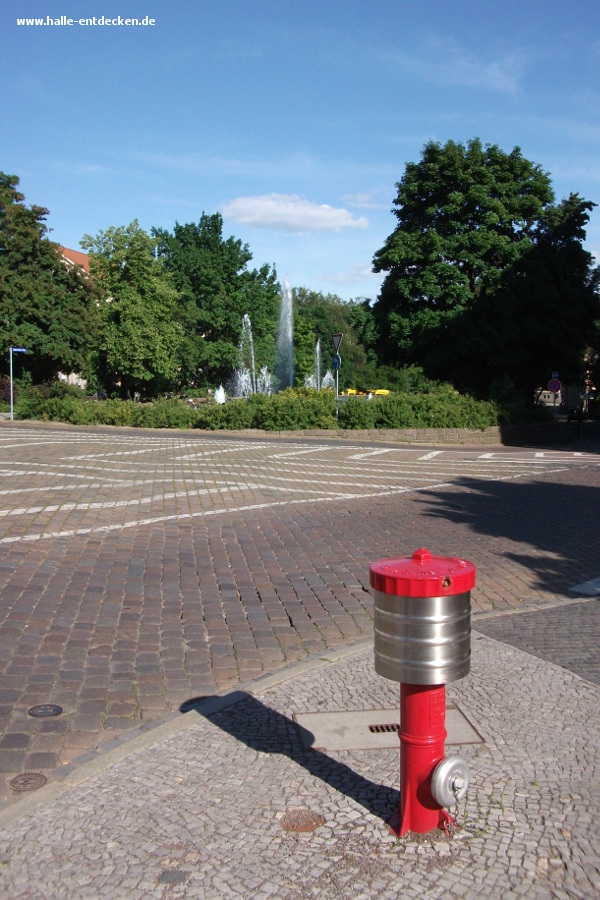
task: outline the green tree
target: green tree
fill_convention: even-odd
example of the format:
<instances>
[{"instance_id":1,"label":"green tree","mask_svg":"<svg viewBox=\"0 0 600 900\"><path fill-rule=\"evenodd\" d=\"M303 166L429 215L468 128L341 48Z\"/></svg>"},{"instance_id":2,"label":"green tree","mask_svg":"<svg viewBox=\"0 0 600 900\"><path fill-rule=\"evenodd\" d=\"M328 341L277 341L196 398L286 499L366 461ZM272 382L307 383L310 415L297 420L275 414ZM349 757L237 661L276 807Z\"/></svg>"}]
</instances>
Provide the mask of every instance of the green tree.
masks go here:
<instances>
[{"instance_id":1,"label":"green tree","mask_svg":"<svg viewBox=\"0 0 600 900\"><path fill-rule=\"evenodd\" d=\"M539 166L525 159L518 148L507 154L494 145L484 145L477 138L464 145L450 141L444 145L428 143L418 164L408 163L394 203L398 225L374 259L374 270L388 272L374 310L379 333L389 336L381 348L385 361L396 365L421 364L428 376L447 380L487 397L497 382L509 378L522 397L531 399L536 383L544 383L554 368L573 378L588 341L598 299L589 256L581 246L592 205L575 195L555 205L549 176Z\"/></svg>"},{"instance_id":2,"label":"green tree","mask_svg":"<svg viewBox=\"0 0 600 900\"><path fill-rule=\"evenodd\" d=\"M398 184L394 211L398 224L374 258L374 270L388 272L374 310L380 332L389 335L382 349L384 361L399 364L423 364L426 370L437 376L441 367L446 367L452 356L445 344L445 333L456 317L471 308L475 299L496 289L503 273L525 253L532 244L543 210L553 199L549 176L538 166L525 159L517 147L508 155L496 146L485 145L476 139L464 145L450 141L443 146L434 142L426 143L420 163L408 163L403 178Z\"/></svg>"},{"instance_id":3,"label":"green tree","mask_svg":"<svg viewBox=\"0 0 600 900\"><path fill-rule=\"evenodd\" d=\"M371 380L373 367L369 362L363 340L369 330L366 324L368 316L367 311L361 318L362 301L344 302L337 294L324 294L302 287L292 289L296 313L294 341L295 345L295 363L298 383L302 384L305 378L314 373L316 341L320 341L321 353L321 375L331 368L333 352L332 334L343 333L343 339L340 351L342 366L339 371L340 388L347 386L362 386ZM362 329L361 321L366 327Z\"/></svg>"},{"instance_id":4,"label":"green tree","mask_svg":"<svg viewBox=\"0 0 600 900\"><path fill-rule=\"evenodd\" d=\"M97 320L94 288L91 280L79 267L67 265L60 252L58 245L48 240L45 222L49 210L38 206L26 207L24 197L18 190L19 180L16 176L0 173L0 313L1 369L7 371L9 346L25 346L29 353L19 357L19 367L31 373L32 380L37 383L53 379L59 371L83 371L96 334Z\"/></svg>"},{"instance_id":5,"label":"green tree","mask_svg":"<svg viewBox=\"0 0 600 900\"><path fill-rule=\"evenodd\" d=\"M379 355L380 339L377 331L372 302L367 299L359 299L349 302L349 322L356 344L361 347L364 354L364 362L358 366L358 381L368 388L378 387L382 388L389 387L388 379L383 377L383 373L379 365Z\"/></svg>"},{"instance_id":6,"label":"green tree","mask_svg":"<svg viewBox=\"0 0 600 900\"><path fill-rule=\"evenodd\" d=\"M156 391L172 386L177 378L178 354L183 335L181 325L174 320L177 308L178 294L169 277L155 258L153 241L135 219L128 227L112 227L94 237L86 234L80 244L89 251L91 274L103 291L103 300L99 305L100 335L93 362L96 375L101 384L110 389L119 384L122 397L129 397L136 391Z\"/></svg>"},{"instance_id":7,"label":"green tree","mask_svg":"<svg viewBox=\"0 0 600 900\"><path fill-rule=\"evenodd\" d=\"M507 376L523 399L530 402L537 387L545 385L553 370L558 370L564 384L583 383L584 359L600 310L598 291L598 272L593 267L593 258L583 247L586 226L593 204L573 195L559 203L548 206L540 217L538 231L530 248L503 276L495 292L482 296L465 319L470 335L469 347L477 382L489 392Z\"/></svg>"},{"instance_id":8,"label":"green tree","mask_svg":"<svg viewBox=\"0 0 600 900\"><path fill-rule=\"evenodd\" d=\"M215 385L229 376L238 363L238 353L243 316L247 314L251 321L257 370L266 365L273 372L276 357L275 340L280 293L274 269L265 264L256 270L247 268L253 257L247 245L232 237L223 239L223 218L218 214L203 214L198 224L191 223L183 225L176 223L172 233L162 229L153 229L157 244L159 258L165 270L170 273L181 297L177 313L185 334L180 354L180 363L184 380L194 384Z\"/></svg>"}]
</instances>

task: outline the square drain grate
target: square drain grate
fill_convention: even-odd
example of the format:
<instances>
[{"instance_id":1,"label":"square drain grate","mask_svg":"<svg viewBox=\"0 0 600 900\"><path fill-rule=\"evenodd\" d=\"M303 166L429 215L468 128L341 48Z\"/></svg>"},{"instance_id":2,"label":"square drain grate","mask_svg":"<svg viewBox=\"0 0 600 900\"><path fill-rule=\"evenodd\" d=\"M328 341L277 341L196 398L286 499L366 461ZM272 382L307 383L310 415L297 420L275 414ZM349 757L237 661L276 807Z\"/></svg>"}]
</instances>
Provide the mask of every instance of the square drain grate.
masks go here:
<instances>
[{"instance_id":1,"label":"square drain grate","mask_svg":"<svg viewBox=\"0 0 600 900\"><path fill-rule=\"evenodd\" d=\"M399 730L399 724L376 724L374 725L369 725L369 732L377 734L386 733L393 733L397 734Z\"/></svg>"}]
</instances>

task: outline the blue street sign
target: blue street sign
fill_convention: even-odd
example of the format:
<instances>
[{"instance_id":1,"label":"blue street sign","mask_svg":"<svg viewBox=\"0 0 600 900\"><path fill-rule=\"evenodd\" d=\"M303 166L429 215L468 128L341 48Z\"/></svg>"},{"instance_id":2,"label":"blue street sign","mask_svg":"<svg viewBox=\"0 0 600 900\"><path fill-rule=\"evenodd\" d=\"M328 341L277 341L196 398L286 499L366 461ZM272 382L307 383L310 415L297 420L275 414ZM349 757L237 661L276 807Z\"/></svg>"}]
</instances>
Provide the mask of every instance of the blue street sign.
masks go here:
<instances>
[{"instance_id":1,"label":"blue street sign","mask_svg":"<svg viewBox=\"0 0 600 900\"><path fill-rule=\"evenodd\" d=\"M341 365L341 358L340 356L337 352L333 357L332 366L334 371L340 370L339 369Z\"/></svg>"},{"instance_id":2,"label":"blue street sign","mask_svg":"<svg viewBox=\"0 0 600 900\"><path fill-rule=\"evenodd\" d=\"M13 353L26 353L28 349L24 348L17 347L14 347L10 348Z\"/></svg>"}]
</instances>

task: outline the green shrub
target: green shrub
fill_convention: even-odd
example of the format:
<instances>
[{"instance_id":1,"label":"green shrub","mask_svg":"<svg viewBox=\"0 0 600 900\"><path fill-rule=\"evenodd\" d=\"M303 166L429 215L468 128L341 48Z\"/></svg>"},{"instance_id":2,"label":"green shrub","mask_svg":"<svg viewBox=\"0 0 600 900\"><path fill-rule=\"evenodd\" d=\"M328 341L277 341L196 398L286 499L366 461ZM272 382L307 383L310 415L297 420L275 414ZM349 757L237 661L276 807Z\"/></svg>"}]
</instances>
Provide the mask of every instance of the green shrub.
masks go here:
<instances>
[{"instance_id":1,"label":"green shrub","mask_svg":"<svg viewBox=\"0 0 600 900\"><path fill-rule=\"evenodd\" d=\"M334 391L330 390L317 391L310 388L289 388L279 394L265 397L259 408L255 426L268 431L280 431L309 429L331 429L336 428Z\"/></svg>"},{"instance_id":2,"label":"green shrub","mask_svg":"<svg viewBox=\"0 0 600 900\"><path fill-rule=\"evenodd\" d=\"M204 404L197 409L177 399L159 400L147 404L111 399L100 401L84 398L81 391L65 385L58 387L44 385L22 388L15 410L16 418L62 421L77 425L91 425L95 424L155 428L201 428L215 430L239 430L255 428L271 431L285 431L340 428L349 429L465 428L476 430L504 421L502 409L492 402L477 401L472 397L458 395L449 385L440 385L433 391L394 393L384 397L354 398L339 403L339 421L335 420L335 396L332 390L316 391L310 388L288 389L276 395L252 395L248 399L230 401L224 404Z\"/></svg>"},{"instance_id":3,"label":"green shrub","mask_svg":"<svg viewBox=\"0 0 600 900\"><path fill-rule=\"evenodd\" d=\"M40 419L44 421L59 421L77 425L97 424L97 418L93 405L76 396L54 396L46 398L34 388L29 388L21 397L18 405L15 409L15 417L19 419Z\"/></svg>"},{"instance_id":4,"label":"green shrub","mask_svg":"<svg viewBox=\"0 0 600 900\"><path fill-rule=\"evenodd\" d=\"M391 394L385 397L361 398L352 398L340 407L339 426L346 429L372 429L376 428L397 429L424 428L466 428L475 430L498 424L498 412L494 404L475 400L467 396L460 396L447 386L440 386L438 393L405 393Z\"/></svg>"},{"instance_id":5,"label":"green shrub","mask_svg":"<svg viewBox=\"0 0 600 900\"><path fill-rule=\"evenodd\" d=\"M62 398L57 397L51 398L46 402L46 411L49 416L52 410L52 419L55 421L65 421L77 425L92 425L98 423L96 403L87 403L80 398L66 396Z\"/></svg>"},{"instance_id":6,"label":"green shrub","mask_svg":"<svg viewBox=\"0 0 600 900\"><path fill-rule=\"evenodd\" d=\"M140 404L130 400L124 401L116 399L108 399L104 401L93 401L91 405L96 407L99 424L118 426L140 426L142 415L140 408Z\"/></svg>"},{"instance_id":7,"label":"green shrub","mask_svg":"<svg viewBox=\"0 0 600 900\"><path fill-rule=\"evenodd\" d=\"M176 399L156 400L149 404L133 404L136 410L132 424L150 428L192 428L196 424L197 414L193 407Z\"/></svg>"},{"instance_id":8,"label":"green shrub","mask_svg":"<svg viewBox=\"0 0 600 900\"><path fill-rule=\"evenodd\" d=\"M377 413L374 424L376 428L390 428L399 429L417 427L417 419L414 408L414 394L393 394L387 397L377 398L371 401L376 403ZM421 395L426 397L429 395Z\"/></svg>"},{"instance_id":9,"label":"green shrub","mask_svg":"<svg viewBox=\"0 0 600 900\"><path fill-rule=\"evenodd\" d=\"M0 376L0 411L10 410L10 379L5 376ZM13 404L18 400L18 388L13 384Z\"/></svg>"},{"instance_id":10,"label":"green shrub","mask_svg":"<svg viewBox=\"0 0 600 900\"><path fill-rule=\"evenodd\" d=\"M202 414L203 410L197 417L197 427L203 427L213 430L237 430L260 427L256 425L256 412L257 405L253 399L240 399L232 400L224 404L216 404L206 408L206 418Z\"/></svg>"},{"instance_id":11,"label":"green shrub","mask_svg":"<svg viewBox=\"0 0 600 900\"><path fill-rule=\"evenodd\" d=\"M374 400L368 400L358 397L352 397L344 402L339 404L339 413L338 424L340 428L350 430L371 429L375 428L375 424L379 411L380 402L378 399Z\"/></svg>"},{"instance_id":12,"label":"green shrub","mask_svg":"<svg viewBox=\"0 0 600 900\"><path fill-rule=\"evenodd\" d=\"M15 418L20 419L42 419L45 405L48 399L48 395L44 393L41 386L32 386L24 389L20 392L18 400L14 410Z\"/></svg>"}]
</instances>

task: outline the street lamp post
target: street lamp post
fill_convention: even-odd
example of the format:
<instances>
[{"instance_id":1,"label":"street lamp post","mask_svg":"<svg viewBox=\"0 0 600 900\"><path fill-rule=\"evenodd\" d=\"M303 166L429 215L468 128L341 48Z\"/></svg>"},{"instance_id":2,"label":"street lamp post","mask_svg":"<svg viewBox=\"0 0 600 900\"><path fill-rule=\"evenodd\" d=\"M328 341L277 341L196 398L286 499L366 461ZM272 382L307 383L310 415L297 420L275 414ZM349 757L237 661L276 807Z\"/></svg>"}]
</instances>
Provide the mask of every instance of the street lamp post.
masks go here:
<instances>
[{"instance_id":1,"label":"street lamp post","mask_svg":"<svg viewBox=\"0 0 600 900\"><path fill-rule=\"evenodd\" d=\"M13 387L13 353L26 353L28 349L20 347L10 347L9 367L10 369L10 420L13 421L14 412Z\"/></svg>"}]
</instances>

